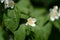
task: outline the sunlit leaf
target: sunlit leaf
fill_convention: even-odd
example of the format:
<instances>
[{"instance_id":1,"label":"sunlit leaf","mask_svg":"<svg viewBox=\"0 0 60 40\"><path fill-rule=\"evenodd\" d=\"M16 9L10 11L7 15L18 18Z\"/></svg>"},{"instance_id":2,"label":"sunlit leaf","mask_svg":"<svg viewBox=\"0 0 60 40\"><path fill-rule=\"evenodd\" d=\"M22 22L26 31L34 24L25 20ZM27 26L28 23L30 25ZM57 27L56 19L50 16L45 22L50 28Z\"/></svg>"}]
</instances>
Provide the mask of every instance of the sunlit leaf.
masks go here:
<instances>
[{"instance_id":1,"label":"sunlit leaf","mask_svg":"<svg viewBox=\"0 0 60 40\"><path fill-rule=\"evenodd\" d=\"M37 8L33 10L34 11L29 14L33 17L34 17L38 18L44 14L45 14L46 10L45 8L38 8L40 9Z\"/></svg>"},{"instance_id":2,"label":"sunlit leaf","mask_svg":"<svg viewBox=\"0 0 60 40\"><path fill-rule=\"evenodd\" d=\"M5 26L10 30L13 32L14 31L15 31L18 26L19 22L19 17L20 19L19 14L16 10L18 10L16 8L12 10L8 10L7 14L4 14L4 20L3 18Z\"/></svg>"},{"instance_id":3,"label":"sunlit leaf","mask_svg":"<svg viewBox=\"0 0 60 40\"><path fill-rule=\"evenodd\" d=\"M27 14L28 14L29 10L30 3L29 0L23 0L19 1L16 5L18 7L19 11L24 13Z\"/></svg>"},{"instance_id":4,"label":"sunlit leaf","mask_svg":"<svg viewBox=\"0 0 60 40\"><path fill-rule=\"evenodd\" d=\"M41 27L37 25L34 29L33 27L32 29L35 35L34 36L33 40L48 40L49 34L50 36L51 28L51 24L49 23L47 24L46 25Z\"/></svg>"},{"instance_id":5,"label":"sunlit leaf","mask_svg":"<svg viewBox=\"0 0 60 40\"><path fill-rule=\"evenodd\" d=\"M14 40L24 40L25 39L26 31L25 32L26 26L24 24L20 26L19 26L18 30L14 32Z\"/></svg>"}]
</instances>

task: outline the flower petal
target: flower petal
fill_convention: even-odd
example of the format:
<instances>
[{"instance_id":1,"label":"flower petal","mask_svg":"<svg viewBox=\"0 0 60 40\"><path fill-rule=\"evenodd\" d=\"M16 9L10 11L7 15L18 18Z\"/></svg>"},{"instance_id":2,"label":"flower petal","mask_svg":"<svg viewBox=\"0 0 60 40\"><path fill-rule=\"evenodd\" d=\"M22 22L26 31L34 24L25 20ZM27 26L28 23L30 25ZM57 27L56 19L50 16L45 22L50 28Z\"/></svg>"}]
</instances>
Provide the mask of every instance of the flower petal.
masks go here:
<instances>
[{"instance_id":1,"label":"flower petal","mask_svg":"<svg viewBox=\"0 0 60 40\"><path fill-rule=\"evenodd\" d=\"M15 6L10 7L13 9L14 7Z\"/></svg>"},{"instance_id":2,"label":"flower petal","mask_svg":"<svg viewBox=\"0 0 60 40\"><path fill-rule=\"evenodd\" d=\"M28 25L28 21L27 23L24 25Z\"/></svg>"},{"instance_id":3,"label":"flower petal","mask_svg":"<svg viewBox=\"0 0 60 40\"><path fill-rule=\"evenodd\" d=\"M50 18L51 21L55 21L55 18L51 17Z\"/></svg>"},{"instance_id":4,"label":"flower petal","mask_svg":"<svg viewBox=\"0 0 60 40\"><path fill-rule=\"evenodd\" d=\"M35 27L37 25L35 24L31 24L32 27Z\"/></svg>"},{"instance_id":5,"label":"flower petal","mask_svg":"<svg viewBox=\"0 0 60 40\"><path fill-rule=\"evenodd\" d=\"M3 1L5 0L1 0L1 3L5 2Z\"/></svg>"},{"instance_id":6,"label":"flower petal","mask_svg":"<svg viewBox=\"0 0 60 40\"><path fill-rule=\"evenodd\" d=\"M57 17L56 15L55 19L59 19L58 15Z\"/></svg>"},{"instance_id":7,"label":"flower petal","mask_svg":"<svg viewBox=\"0 0 60 40\"><path fill-rule=\"evenodd\" d=\"M5 3L5 8L14 8L14 4L15 4L13 0L5 0L4 5Z\"/></svg>"},{"instance_id":8,"label":"flower petal","mask_svg":"<svg viewBox=\"0 0 60 40\"><path fill-rule=\"evenodd\" d=\"M29 21L33 19L31 17L26 20Z\"/></svg>"},{"instance_id":9,"label":"flower petal","mask_svg":"<svg viewBox=\"0 0 60 40\"><path fill-rule=\"evenodd\" d=\"M58 13L59 18L60 17L60 13Z\"/></svg>"},{"instance_id":10,"label":"flower petal","mask_svg":"<svg viewBox=\"0 0 60 40\"><path fill-rule=\"evenodd\" d=\"M36 18L33 18L33 22L36 22L37 21Z\"/></svg>"}]
</instances>

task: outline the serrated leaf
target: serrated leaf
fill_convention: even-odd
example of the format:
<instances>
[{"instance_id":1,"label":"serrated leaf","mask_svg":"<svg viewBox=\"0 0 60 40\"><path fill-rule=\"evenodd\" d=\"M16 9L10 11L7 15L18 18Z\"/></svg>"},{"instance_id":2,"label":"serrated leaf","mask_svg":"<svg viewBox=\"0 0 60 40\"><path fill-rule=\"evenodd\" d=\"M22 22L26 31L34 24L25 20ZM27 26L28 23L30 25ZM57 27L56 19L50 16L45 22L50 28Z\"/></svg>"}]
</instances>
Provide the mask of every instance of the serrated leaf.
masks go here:
<instances>
[{"instance_id":1,"label":"serrated leaf","mask_svg":"<svg viewBox=\"0 0 60 40\"><path fill-rule=\"evenodd\" d=\"M26 31L25 32L26 26L24 24L20 26L19 26L18 30L14 32L14 40L24 40L25 39Z\"/></svg>"},{"instance_id":2,"label":"serrated leaf","mask_svg":"<svg viewBox=\"0 0 60 40\"><path fill-rule=\"evenodd\" d=\"M15 31L18 26L19 22L19 17L20 19L19 14L16 10L18 10L16 8L12 10L8 10L6 15L5 13L3 18L5 18L3 20L6 27L13 32L14 31Z\"/></svg>"},{"instance_id":3,"label":"serrated leaf","mask_svg":"<svg viewBox=\"0 0 60 40\"><path fill-rule=\"evenodd\" d=\"M28 8L30 4L30 1L28 0L20 0L16 5L20 11L21 12L22 12L26 14L28 14L29 10Z\"/></svg>"},{"instance_id":4,"label":"serrated leaf","mask_svg":"<svg viewBox=\"0 0 60 40\"><path fill-rule=\"evenodd\" d=\"M46 25L41 27L37 25L35 28L32 28L32 32L33 31L35 35L34 34L35 38L32 39L35 40L48 40L49 34L50 36L51 28L51 24L49 23L47 24Z\"/></svg>"}]
</instances>

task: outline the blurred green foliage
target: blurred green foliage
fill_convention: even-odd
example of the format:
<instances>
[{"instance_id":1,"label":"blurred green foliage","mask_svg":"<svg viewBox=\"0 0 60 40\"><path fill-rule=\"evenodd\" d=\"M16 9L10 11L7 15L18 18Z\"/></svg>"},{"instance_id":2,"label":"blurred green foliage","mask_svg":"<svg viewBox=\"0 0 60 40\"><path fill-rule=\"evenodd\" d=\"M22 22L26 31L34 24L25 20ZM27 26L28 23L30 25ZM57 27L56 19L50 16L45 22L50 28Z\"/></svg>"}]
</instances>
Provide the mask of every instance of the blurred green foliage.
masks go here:
<instances>
[{"instance_id":1,"label":"blurred green foliage","mask_svg":"<svg viewBox=\"0 0 60 40\"><path fill-rule=\"evenodd\" d=\"M8 36L11 35L12 39L12 40L60 40L60 19L55 21L56 22L51 22L49 18L49 9L55 5L56 5L60 6L60 4L59 0L12 0L15 2L15 6L14 9L8 9L10 8L4 9L4 3L0 3L0 40L10 40L11 38ZM27 26L24 24L28 21L27 20L29 17L33 17L37 19L36 26L35 27Z\"/></svg>"}]
</instances>

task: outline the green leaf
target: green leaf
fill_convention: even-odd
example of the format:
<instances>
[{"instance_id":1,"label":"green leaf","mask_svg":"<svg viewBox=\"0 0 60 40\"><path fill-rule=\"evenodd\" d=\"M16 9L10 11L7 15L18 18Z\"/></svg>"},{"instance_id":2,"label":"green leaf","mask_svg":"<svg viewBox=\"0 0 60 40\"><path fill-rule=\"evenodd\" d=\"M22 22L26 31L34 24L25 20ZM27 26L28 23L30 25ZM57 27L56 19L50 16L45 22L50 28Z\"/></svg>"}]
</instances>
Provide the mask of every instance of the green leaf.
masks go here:
<instances>
[{"instance_id":1,"label":"green leaf","mask_svg":"<svg viewBox=\"0 0 60 40\"><path fill-rule=\"evenodd\" d=\"M51 24L49 23L47 24L46 25L41 27L37 25L35 28L32 28L32 32L33 31L35 35L34 34L35 38L32 39L35 40L48 40L51 30Z\"/></svg>"},{"instance_id":2,"label":"green leaf","mask_svg":"<svg viewBox=\"0 0 60 40\"><path fill-rule=\"evenodd\" d=\"M16 12L17 8L12 9L14 10L8 10L6 15L5 13L3 18L5 18L3 20L6 27L13 32L14 31L15 31L18 26L19 22L19 18L20 18L18 11L17 10Z\"/></svg>"},{"instance_id":3,"label":"green leaf","mask_svg":"<svg viewBox=\"0 0 60 40\"><path fill-rule=\"evenodd\" d=\"M30 16L37 18L41 18L39 17L44 15L43 14L47 11L46 10L45 8L38 8L40 9L37 8L33 10L34 11L30 13Z\"/></svg>"},{"instance_id":4,"label":"green leaf","mask_svg":"<svg viewBox=\"0 0 60 40\"><path fill-rule=\"evenodd\" d=\"M29 17L28 15L20 14L21 16L21 18L26 19Z\"/></svg>"},{"instance_id":5,"label":"green leaf","mask_svg":"<svg viewBox=\"0 0 60 40\"><path fill-rule=\"evenodd\" d=\"M26 14L28 14L29 10L28 8L30 5L30 1L28 0L20 0L16 5L20 12L22 12Z\"/></svg>"},{"instance_id":6,"label":"green leaf","mask_svg":"<svg viewBox=\"0 0 60 40\"><path fill-rule=\"evenodd\" d=\"M18 30L14 32L14 40L24 40L25 39L26 31L25 32L26 26L24 24L20 26L19 26Z\"/></svg>"},{"instance_id":7,"label":"green leaf","mask_svg":"<svg viewBox=\"0 0 60 40\"><path fill-rule=\"evenodd\" d=\"M59 29L60 32L60 19L53 22L53 23L55 27Z\"/></svg>"},{"instance_id":8,"label":"green leaf","mask_svg":"<svg viewBox=\"0 0 60 40\"><path fill-rule=\"evenodd\" d=\"M37 24L40 26L42 26L49 22L49 15L45 15L47 16L41 16L37 18Z\"/></svg>"},{"instance_id":9,"label":"green leaf","mask_svg":"<svg viewBox=\"0 0 60 40\"><path fill-rule=\"evenodd\" d=\"M3 33L4 35L4 32L2 28L2 26L0 26L0 40L4 40Z\"/></svg>"}]
</instances>

